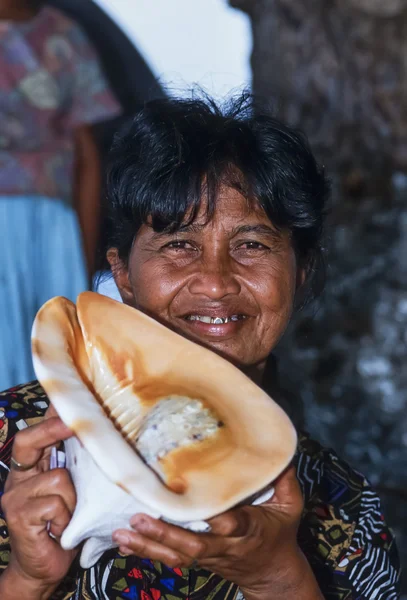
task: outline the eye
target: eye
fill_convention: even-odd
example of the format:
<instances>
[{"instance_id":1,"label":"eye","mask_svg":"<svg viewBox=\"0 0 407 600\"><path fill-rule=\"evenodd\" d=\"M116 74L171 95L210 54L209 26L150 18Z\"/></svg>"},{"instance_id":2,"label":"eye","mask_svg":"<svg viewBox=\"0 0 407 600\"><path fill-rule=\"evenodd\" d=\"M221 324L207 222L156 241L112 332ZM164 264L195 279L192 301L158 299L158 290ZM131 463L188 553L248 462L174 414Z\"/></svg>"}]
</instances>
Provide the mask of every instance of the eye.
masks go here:
<instances>
[{"instance_id":1,"label":"eye","mask_svg":"<svg viewBox=\"0 0 407 600\"><path fill-rule=\"evenodd\" d=\"M164 249L179 251L195 251L196 249L194 245L190 242L186 240L172 240L172 241L165 244Z\"/></svg>"},{"instance_id":2,"label":"eye","mask_svg":"<svg viewBox=\"0 0 407 600\"><path fill-rule=\"evenodd\" d=\"M265 251L269 250L269 248L263 244L259 242L255 241L247 241L238 245L237 249L239 250L260 251Z\"/></svg>"}]
</instances>

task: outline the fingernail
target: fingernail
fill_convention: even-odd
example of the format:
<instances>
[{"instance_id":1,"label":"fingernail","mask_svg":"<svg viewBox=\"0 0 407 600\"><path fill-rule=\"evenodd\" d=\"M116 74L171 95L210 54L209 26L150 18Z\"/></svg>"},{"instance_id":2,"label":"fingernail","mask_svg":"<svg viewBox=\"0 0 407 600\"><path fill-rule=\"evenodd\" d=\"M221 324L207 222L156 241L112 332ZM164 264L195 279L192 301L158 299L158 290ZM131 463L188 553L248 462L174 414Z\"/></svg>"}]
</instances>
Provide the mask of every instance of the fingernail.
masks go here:
<instances>
[{"instance_id":1,"label":"fingernail","mask_svg":"<svg viewBox=\"0 0 407 600\"><path fill-rule=\"evenodd\" d=\"M149 524L145 517L141 515L136 515L131 519L130 523L133 528L140 529L140 530L148 528Z\"/></svg>"},{"instance_id":2,"label":"fingernail","mask_svg":"<svg viewBox=\"0 0 407 600\"><path fill-rule=\"evenodd\" d=\"M124 533L114 533L112 537L113 541L118 544L122 546L127 546L130 542L130 536Z\"/></svg>"}]
</instances>

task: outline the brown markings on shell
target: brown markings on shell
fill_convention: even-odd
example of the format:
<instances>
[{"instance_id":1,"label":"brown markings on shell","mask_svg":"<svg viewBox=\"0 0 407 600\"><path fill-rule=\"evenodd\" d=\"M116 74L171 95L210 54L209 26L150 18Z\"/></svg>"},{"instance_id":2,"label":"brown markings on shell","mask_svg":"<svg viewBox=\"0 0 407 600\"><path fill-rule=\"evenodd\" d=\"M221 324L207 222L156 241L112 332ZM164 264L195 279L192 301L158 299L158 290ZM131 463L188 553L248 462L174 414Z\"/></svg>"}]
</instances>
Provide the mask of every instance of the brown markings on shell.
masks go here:
<instances>
[{"instance_id":1,"label":"brown markings on shell","mask_svg":"<svg viewBox=\"0 0 407 600\"><path fill-rule=\"evenodd\" d=\"M86 331L87 313L90 303L85 299L82 316L85 326L84 336L85 342L97 347L101 358L116 381L118 389L129 389L129 393L134 393L147 411L161 400L173 395L180 396L201 401L203 406L211 410L226 426L221 428L212 436L204 440L194 441L187 445L172 450L159 461L164 480L158 475L156 476L175 493L183 494L187 491L188 474L193 471L209 471L236 451L237 442L229 426L230 416L219 395L219 403L215 403L214 386L202 379L182 373L178 369L174 372L164 368L163 373L158 376L147 369L143 357L142 351L136 347L134 341L119 329L120 349L111 336L111 332L105 330L103 316L99 319L102 326L102 333L86 340ZM122 431L121 428L109 414L109 410L104 405L103 398L94 393L96 398L119 432L136 453L134 445ZM225 492L229 498L233 491L229 489ZM137 336L137 330L135 326L133 335ZM242 434L244 439L244 424L242 424ZM126 308L121 305L120 311Z\"/></svg>"},{"instance_id":2,"label":"brown markings on shell","mask_svg":"<svg viewBox=\"0 0 407 600\"><path fill-rule=\"evenodd\" d=\"M220 428L213 436L172 450L164 457L159 461L162 470L165 474L167 487L177 494L185 494L188 486L187 481L189 471L208 471L223 460L234 451L234 443L230 431L225 428Z\"/></svg>"},{"instance_id":3,"label":"brown markings on shell","mask_svg":"<svg viewBox=\"0 0 407 600\"><path fill-rule=\"evenodd\" d=\"M145 367L142 352L135 347L131 339L122 341L119 352L114 344L108 343L109 337L102 335L98 338L89 339L79 324L75 305L66 300L60 300L52 307L54 320L62 323L66 338L66 349L79 375L108 417L108 410L104 405L103 399L96 391L90 380L92 376L92 346L96 346L101 354L101 358L116 380L118 387L122 389L128 387L136 395L147 410L166 397L174 395L200 400L204 406L213 410L227 425L229 416L221 414L223 408L221 398L219 406L214 406L213 387L201 380L178 372L167 371L160 376L150 375ZM189 444L171 451L160 461L161 469L164 475L164 485L177 494L186 494L190 472L207 472L213 469L234 452L236 447L232 432L228 427L223 427L207 440L193 441ZM83 419L72 423L71 428L80 439L94 430L94 425L91 421ZM40 344L40 340L33 340L33 349L40 357L42 353L51 353L50 348ZM61 390L61 382L49 380L42 383L50 396L53 388ZM115 420L110 418L115 427L135 452L134 447L126 438ZM129 493L127 487L121 482L115 482L125 493ZM229 485L225 493L228 497L233 495L233 491ZM46 357L55 363L55 356ZM97 379L103 384L103 377ZM41 314L40 318L50 317ZM87 348L91 352L88 358Z\"/></svg>"},{"instance_id":4,"label":"brown markings on shell","mask_svg":"<svg viewBox=\"0 0 407 600\"><path fill-rule=\"evenodd\" d=\"M109 370L114 374L121 389L129 387L145 407L153 407L159 402L171 396L185 397L202 402L203 406L217 415L219 411L210 397L202 388L203 383L200 390L192 387L192 383L185 382L185 374L167 372L161 377L153 376L149 374L144 364L141 351L132 346L131 351L113 351L109 348L103 354L103 358L109 366ZM97 339L96 344L100 350L105 346L104 341ZM134 373L130 379L128 365L130 361L133 366ZM224 421L228 416L219 414L220 420Z\"/></svg>"},{"instance_id":5,"label":"brown markings on shell","mask_svg":"<svg viewBox=\"0 0 407 600\"><path fill-rule=\"evenodd\" d=\"M43 358L45 353L42 350L42 346L41 342L37 339L36 338L32 338L31 343L32 353L42 359Z\"/></svg>"},{"instance_id":6,"label":"brown markings on shell","mask_svg":"<svg viewBox=\"0 0 407 600\"><path fill-rule=\"evenodd\" d=\"M120 350L108 343L104 337L100 336L95 336L93 344L103 356L103 359L109 369L116 379L121 388L125 388L129 386L133 386L135 377L146 377L146 370L144 365L141 351L135 347L132 340L122 340Z\"/></svg>"},{"instance_id":7,"label":"brown markings on shell","mask_svg":"<svg viewBox=\"0 0 407 600\"><path fill-rule=\"evenodd\" d=\"M138 380L130 379L128 366L129 356L126 352L104 352L104 358L117 379L118 385L121 389L129 388L140 400L141 404L150 409L159 402L172 395L188 398L202 402L203 407L209 409L224 421L225 417L219 413L213 402L208 400L201 390L192 389L191 385L186 382L181 373L174 374L168 373L159 378L148 375L141 356L141 352L133 347L133 357L132 364ZM190 444L172 450L159 461L164 477L157 476L170 490L177 494L183 494L187 492L187 473L191 470L208 470L233 451L234 445L231 433L227 427L222 427L212 436L204 440L195 441L191 440ZM119 432L130 445L135 452L134 442L122 430L119 424L111 417L109 409L104 406L103 399L96 395L100 404ZM96 341L99 349L104 347L100 340Z\"/></svg>"},{"instance_id":8,"label":"brown markings on shell","mask_svg":"<svg viewBox=\"0 0 407 600\"><path fill-rule=\"evenodd\" d=\"M94 393L89 371L89 362L81 329L77 315L76 306L68 299L61 297L57 297L50 301L44 310L42 309L37 313L36 320L40 326L42 325L46 327L49 321L54 319L65 333L66 339L66 344L65 349L82 380L91 392ZM45 364L52 364L55 360L55 349L53 345L36 338L31 339L32 352ZM44 388L49 393L44 384ZM50 312L52 316L50 320Z\"/></svg>"},{"instance_id":9,"label":"brown markings on shell","mask_svg":"<svg viewBox=\"0 0 407 600\"><path fill-rule=\"evenodd\" d=\"M145 367L141 351L131 346L131 350L112 351L103 340L97 338L95 344L102 353L110 371L114 374L119 388L124 389L128 388L139 398L142 405L147 408L151 408L161 401L171 396L178 396L200 401L204 407L210 411L223 422L227 419L227 415L218 414L219 410L215 405L209 393L202 389L198 390L185 380L185 376L179 372L175 374L168 372L161 377L151 376ZM105 407L103 399L95 392L96 396L111 420L115 421L110 415L109 409ZM130 375L129 362L132 366L132 372ZM116 425L117 429L121 431L120 425Z\"/></svg>"},{"instance_id":10,"label":"brown markings on shell","mask_svg":"<svg viewBox=\"0 0 407 600\"><path fill-rule=\"evenodd\" d=\"M115 482L118 487L127 494L131 495L130 491L127 488L123 483L119 482Z\"/></svg>"},{"instance_id":11,"label":"brown markings on shell","mask_svg":"<svg viewBox=\"0 0 407 600\"><path fill-rule=\"evenodd\" d=\"M119 350L115 342L110 343L111 331L106 332L104 313L102 312L98 319L103 334L97 335L92 334L92 339L87 337L86 324L89 320L89 312L96 295L89 292L81 295L81 319L83 319L85 344L90 344L97 348L110 373L114 376L120 389L130 388L133 393L139 398L142 405L147 408L172 395L181 396L201 401L203 405L217 415L219 411L209 394L209 389L206 394L202 388L204 384L200 382L200 390L196 389L191 382L187 382L184 374L167 371L160 377L150 374L145 365L142 351L136 347L132 337L122 336L122 331L119 327L120 346ZM111 306L120 313L127 311L131 319L133 319L133 308L115 302L104 297L100 297L97 301L99 307L104 304ZM96 397L105 410L106 414L110 411L104 405L103 398L94 392ZM227 415L219 414L220 421L227 422ZM134 335L137 336L137 328L134 326ZM90 330L95 331L94 322ZM95 312L92 317L95 319Z\"/></svg>"},{"instance_id":12,"label":"brown markings on shell","mask_svg":"<svg viewBox=\"0 0 407 600\"><path fill-rule=\"evenodd\" d=\"M106 345L106 341L100 338L95 338L95 345L103 355L104 360L115 377L121 390L130 387L132 392L140 398L141 403L147 407L152 407L158 402L172 395L185 397L201 401L205 407L216 413L216 409L204 394L188 385L184 375L168 372L162 377L151 376L145 366L141 351L130 342L128 350L124 347L119 351Z\"/></svg>"},{"instance_id":13,"label":"brown markings on shell","mask_svg":"<svg viewBox=\"0 0 407 600\"><path fill-rule=\"evenodd\" d=\"M71 430L80 438L81 435L88 434L94 431L94 425L92 421L83 419L84 420L77 420L72 423L70 427Z\"/></svg>"}]
</instances>

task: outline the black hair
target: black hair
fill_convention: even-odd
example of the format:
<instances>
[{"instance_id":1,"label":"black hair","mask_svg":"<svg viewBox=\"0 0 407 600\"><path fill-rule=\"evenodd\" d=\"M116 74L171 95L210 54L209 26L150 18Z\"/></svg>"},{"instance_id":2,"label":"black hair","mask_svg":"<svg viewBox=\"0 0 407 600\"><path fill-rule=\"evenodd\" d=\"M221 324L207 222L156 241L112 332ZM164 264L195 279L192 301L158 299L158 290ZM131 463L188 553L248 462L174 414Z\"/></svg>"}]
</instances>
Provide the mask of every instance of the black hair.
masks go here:
<instances>
[{"instance_id":1,"label":"black hair","mask_svg":"<svg viewBox=\"0 0 407 600\"><path fill-rule=\"evenodd\" d=\"M196 99L162 99L148 102L127 127L116 136L110 155L107 182L107 190L110 213L109 247L117 247L121 261L127 262L135 236L142 225L150 222L155 231L176 231L181 225L194 220L204 197L208 220L213 216L220 185L227 185L239 190L248 200L261 206L275 227L289 230L298 261L306 270L308 295L314 295L319 291L323 269L322 240L325 206L329 191L329 185L322 169L318 165L304 136L285 125L257 107L249 94L244 94L238 98L230 100L222 108L208 97Z\"/></svg>"}]
</instances>

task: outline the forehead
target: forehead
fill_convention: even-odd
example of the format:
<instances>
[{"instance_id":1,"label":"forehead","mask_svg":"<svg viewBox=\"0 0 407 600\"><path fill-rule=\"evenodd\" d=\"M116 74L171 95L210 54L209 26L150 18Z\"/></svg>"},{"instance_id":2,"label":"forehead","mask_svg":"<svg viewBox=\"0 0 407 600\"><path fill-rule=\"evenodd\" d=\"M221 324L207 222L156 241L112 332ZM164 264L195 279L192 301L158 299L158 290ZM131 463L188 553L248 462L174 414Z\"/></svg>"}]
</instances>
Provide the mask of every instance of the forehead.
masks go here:
<instances>
[{"instance_id":1,"label":"forehead","mask_svg":"<svg viewBox=\"0 0 407 600\"><path fill-rule=\"evenodd\" d=\"M227 186L221 186L216 195L213 214L208 220L208 200L203 197L198 211L193 223L195 225L212 227L217 224L227 224L236 225L242 223L259 223L273 226L270 220L261 206L256 200L248 199L237 190Z\"/></svg>"}]
</instances>

